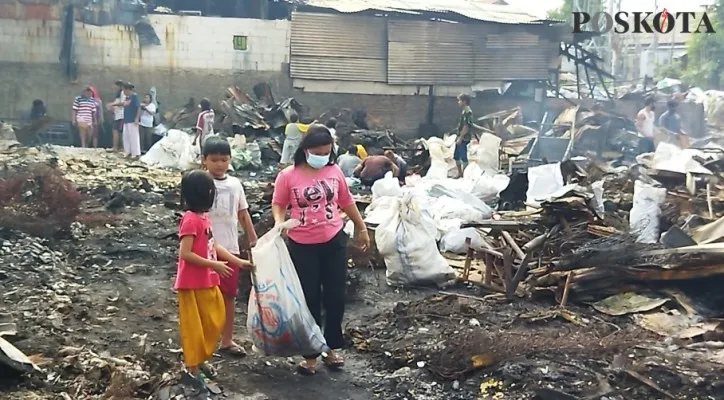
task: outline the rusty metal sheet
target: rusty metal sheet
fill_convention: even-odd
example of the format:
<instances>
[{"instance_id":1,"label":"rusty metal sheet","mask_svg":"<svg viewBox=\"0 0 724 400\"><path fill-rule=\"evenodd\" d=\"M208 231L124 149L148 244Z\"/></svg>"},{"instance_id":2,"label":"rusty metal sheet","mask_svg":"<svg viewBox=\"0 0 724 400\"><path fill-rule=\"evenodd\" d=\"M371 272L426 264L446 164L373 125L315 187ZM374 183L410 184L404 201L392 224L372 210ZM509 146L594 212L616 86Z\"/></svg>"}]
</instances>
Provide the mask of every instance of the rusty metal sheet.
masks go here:
<instances>
[{"instance_id":1,"label":"rusty metal sheet","mask_svg":"<svg viewBox=\"0 0 724 400\"><path fill-rule=\"evenodd\" d=\"M473 43L418 43L388 42L388 59L387 68L389 84L428 85L472 85L474 73Z\"/></svg>"},{"instance_id":2,"label":"rusty metal sheet","mask_svg":"<svg viewBox=\"0 0 724 400\"><path fill-rule=\"evenodd\" d=\"M312 56L348 58L386 59L386 19L379 17L316 13L293 12L291 24L291 52L292 58L296 55L308 57Z\"/></svg>"},{"instance_id":3,"label":"rusty metal sheet","mask_svg":"<svg viewBox=\"0 0 724 400\"><path fill-rule=\"evenodd\" d=\"M387 78L387 64L385 59L374 59L327 57L308 57L291 55L290 74L291 78L355 81L378 82L386 82Z\"/></svg>"}]
</instances>

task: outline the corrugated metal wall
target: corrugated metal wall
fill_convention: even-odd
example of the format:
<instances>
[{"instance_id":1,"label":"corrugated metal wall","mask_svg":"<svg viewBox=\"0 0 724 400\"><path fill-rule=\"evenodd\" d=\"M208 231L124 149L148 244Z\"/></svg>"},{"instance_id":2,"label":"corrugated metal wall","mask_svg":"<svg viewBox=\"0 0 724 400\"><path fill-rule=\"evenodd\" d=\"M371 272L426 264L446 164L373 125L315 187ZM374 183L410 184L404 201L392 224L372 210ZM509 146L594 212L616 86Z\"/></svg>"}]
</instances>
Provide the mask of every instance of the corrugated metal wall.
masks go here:
<instances>
[{"instance_id":1,"label":"corrugated metal wall","mask_svg":"<svg viewBox=\"0 0 724 400\"><path fill-rule=\"evenodd\" d=\"M440 21L394 20L378 17L296 12L292 14L291 51L291 78L379 82L397 85L471 85L475 82L511 80L543 80L548 78L548 69L558 57L558 44L541 38L533 28L542 33L549 28L518 25L449 23Z\"/></svg>"},{"instance_id":2,"label":"corrugated metal wall","mask_svg":"<svg viewBox=\"0 0 724 400\"><path fill-rule=\"evenodd\" d=\"M474 77L474 45L478 32L467 25L435 22L431 21L414 21L388 20L388 62L387 67L388 83L394 85L471 85Z\"/></svg>"},{"instance_id":3,"label":"corrugated metal wall","mask_svg":"<svg viewBox=\"0 0 724 400\"><path fill-rule=\"evenodd\" d=\"M292 78L333 80L387 82L387 44L386 18L380 18L332 14L293 12L292 16L291 29L291 43L290 74Z\"/></svg>"}]
</instances>

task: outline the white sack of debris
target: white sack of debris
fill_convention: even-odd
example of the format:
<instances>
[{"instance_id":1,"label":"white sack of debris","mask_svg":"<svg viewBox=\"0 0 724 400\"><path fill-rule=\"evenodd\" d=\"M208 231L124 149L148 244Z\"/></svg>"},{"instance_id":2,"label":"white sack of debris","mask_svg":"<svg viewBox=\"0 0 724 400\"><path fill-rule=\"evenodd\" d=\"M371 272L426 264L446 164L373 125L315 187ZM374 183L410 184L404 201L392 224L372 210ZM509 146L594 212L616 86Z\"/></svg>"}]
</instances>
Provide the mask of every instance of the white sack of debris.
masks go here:
<instances>
[{"instance_id":1,"label":"white sack of debris","mask_svg":"<svg viewBox=\"0 0 724 400\"><path fill-rule=\"evenodd\" d=\"M640 180L636 180L634 187L633 204L629 217L630 229L631 233L636 234L638 243L658 243L660 235L660 225L659 218L661 214L661 205L664 203L666 195L666 188L655 187Z\"/></svg>"},{"instance_id":2,"label":"white sack of debris","mask_svg":"<svg viewBox=\"0 0 724 400\"><path fill-rule=\"evenodd\" d=\"M373 199L386 196L397 197L402 196L403 192L400 186L399 179L393 177L392 171L388 171L385 175L385 177L374 182L371 188Z\"/></svg>"},{"instance_id":3,"label":"white sack of debris","mask_svg":"<svg viewBox=\"0 0 724 400\"><path fill-rule=\"evenodd\" d=\"M445 138L444 140L438 137L432 137L425 142L429 150L431 165L425 177L427 179L442 179L455 176L456 172L456 166L453 157L456 135L452 135Z\"/></svg>"},{"instance_id":4,"label":"white sack of debris","mask_svg":"<svg viewBox=\"0 0 724 400\"><path fill-rule=\"evenodd\" d=\"M455 278L455 273L446 260L437 249L436 237L437 231L436 225L431 215L421 207L414 194L406 194L401 198L395 198L389 197L383 198L389 207L385 208L388 212L382 223L375 229L375 242L387 268L386 272L387 284L391 286L399 286L429 284L436 284L441 285Z\"/></svg>"},{"instance_id":5,"label":"white sack of debris","mask_svg":"<svg viewBox=\"0 0 724 400\"><path fill-rule=\"evenodd\" d=\"M440 242L440 251L458 254L466 254L468 250L466 243L467 238L471 239L471 244L469 245L473 248L480 248L484 246L482 237L476 228L469 227L467 228L458 229L451 231L444 236L442 238Z\"/></svg>"},{"instance_id":6,"label":"white sack of debris","mask_svg":"<svg viewBox=\"0 0 724 400\"><path fill-rule=\"evenodd\" d=\"M199 146L194 146L192 136L182 130L170 129L166 136L162 138L149 149L145 155L141 156L140 160L145 164L155 166L166 168L177 168L183 170L195 169L198 165L197 161L200 154Z\"/></svg>"},{"instance_id":7,"label":"white sack of debris","mask_svg":"<svg viewBox=\"0 0 724 400\"><path fill-rule=\"evenodd\" d=\"M532 207L540 207L539 201L545 199L564 187L564 182L560 163L553 163L544 165L532 167L528 169L528 174L529 186L526 195L527 199L526 204Z\"/></svg>"},{"instance_id":8,"label":"white sack of debris","mask_svg":"<svg viewBox=\"0 0 724 400\"><path fill-rule=\"evenodd\" d=\"M283 229L288 229L298 225L299 220L290 220L279 226L275 227L259 239L255 247L251 250L255 266L253 274L253 285L248 306L247 330L256 349L269 356L289 357L298 355L319 353L329 350L321 330L308 309L303 291L293 263L281 234Z\"/></svg>"}]
</instances>

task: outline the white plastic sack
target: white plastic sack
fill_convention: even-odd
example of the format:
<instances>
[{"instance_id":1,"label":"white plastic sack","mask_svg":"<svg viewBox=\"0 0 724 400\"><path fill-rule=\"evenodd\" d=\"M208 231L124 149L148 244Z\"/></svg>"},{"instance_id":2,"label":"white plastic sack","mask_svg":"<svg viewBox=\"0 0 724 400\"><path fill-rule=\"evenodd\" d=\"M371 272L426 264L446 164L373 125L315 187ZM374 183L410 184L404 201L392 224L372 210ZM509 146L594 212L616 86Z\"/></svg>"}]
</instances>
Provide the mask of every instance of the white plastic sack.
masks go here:
<instances>
[{"instance_id":1,"label":"white plastic sack","mask_svg":"<svg viewBox=\"0 0 724 400\"><path fill-rule=\"evenodd\" d=\"M450 252L458 254L467 254L468 249L465 243L467 238L471 238L471 246L474 248L479 248L483 246L483 239L475 228L465 228L452 231L443 236L440 242L440 250L444 252Z\"/></svg>"},{"instance_id":2,"label":"white plastic sack","mask_svg":"<svg viewBox=\"0 0 724 400\"><path fill-rule=\"evenodd\" d=\"M604 182L602 179L591 184L591 188L593 192L594 196L593 202L594 208L597 214L601 217L603 217L605 213L603 196L604 190L603 186Z\"/></svg>"},{"instance_id":3,"label":"white plastic sack","mask_svg":"<svg viewBox=\"0 0 724 400\"><path fill-rule=\"evenodd\" d=\"M191 136L182 130L170 129L167 134L151 147L140 159L145 164L168 168L178 168L184 170L192 169L196 167L199 154L198 146L193 146Z\"/></svg>"},{"instance_id":4,"label":"white plastic sack","mask_svg":"<svg viewBox=\"0 0 724 400\"><path fill-rule=\"evenodd\" d=\"M300 223L296 220L289 220L280 227L276 227L261 237L251 251L256 266L254 286L251 291L248 307L247 330L255 347L265 355L285 357L298 355L320 353L328 350L324 337L307 306L301 285L285 243L281 236L281 229L294 227Z\"/></svg>"},{"instance_id":5,"label":"white plastic sack","mask_svg":"<svg viewBox=\"0 0 724 400\"><path fill-rule=\"evenodd\" d=\"M666 195L666 188L658 188L639 180L635 182L633 201L633 206L630 213L630 231L638 236L636 241L639 243L658 243L660 235L660 223L659 219L661 212L660 206L664 203Z\"/></svg>"},{"instance_id":6,"label":"white plastic sack","mask_svg":"<svg viewBox=\"0 0 724 400\"><path fill-rule=\"evenodd\" d=\"M432 137L425 142L427 146L430 154L431 165L425 177L435 179L443 179L449 177L452 169L454 175L454 172L456 167L453 158L456 135L453 135L448 137L444 140L438 137Z\"/></svg>"},{"instance_id":7,"label":"white plastic sack","mask_svg":"<svg viewBox=\"0 0 724 400\"><path fill-rule=\"evenodd\" d=\"M554 163L532 167L528 169L528 176L529 186L526 194L527 198L526 203L536 207L540 206L537 200L546 198L564 187L564 183L560 165L560 163Z\"/></svg>"},{"instance_id":8,"label":"white plastic sack","mask_svg":"<svg viewBox=\"0 0 724 400\"><path fill-rule=\"evenodd\" d=\"M500 157L499 153L502 140L497 136L487 133L481 133L477 150L477 164L485 171L498 172L500 161Z\"/></svg>"},{"instance_id":9,"label":"white plastic sack","mask_svg":"<svg viewBox=\"0 0 724 400\"><path fill-rule=\"evenodd\" d=\"M471 193L472 195L481 200L486 201L490 200L498 196L500 192L507 188L510 182L510 176L499 174L497 175L484 175L480 176L474 181Z\"/></svg>"},{"instance_id":10,"label":"white plastic sack","mask_svg":"<svg viewBox=\"0 0 724 400\"><path fill-rule=\"evenodd\" d=\"M393 176L392 172L388 171L382 179L379 179L372 184L371 191L374 199L375 198L387 196L398 197L402 196L402 190L399 183L399 180Z\"/></svg>"},{"instance_id":11,"label":"white plastic sack","mask_svg":"<svg viewBox=\"0 0 724 400\"><path fill-rule=\"evenodd\" d=\"M435 238L436 230L435 224L431 217L417 203L414 196L407 193L403 198L388 198L395 201L396 205L389 209L388 218L375 229L375 242L380 253L383 257L387 268L386 272L387 284L393 286L398 286L424 284L442 284L454 278L455 273L448 263L438 250Z\"/></svg>"}]
</instances>

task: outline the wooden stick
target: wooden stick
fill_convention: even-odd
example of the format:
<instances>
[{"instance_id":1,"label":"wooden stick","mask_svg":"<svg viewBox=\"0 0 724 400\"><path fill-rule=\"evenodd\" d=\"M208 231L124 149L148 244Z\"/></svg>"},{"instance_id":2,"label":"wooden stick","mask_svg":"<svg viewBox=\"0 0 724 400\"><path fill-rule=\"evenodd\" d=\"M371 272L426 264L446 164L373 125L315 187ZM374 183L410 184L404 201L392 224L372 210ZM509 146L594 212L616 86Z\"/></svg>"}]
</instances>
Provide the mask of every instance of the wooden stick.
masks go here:
<instances>
[{"instance_id":1,"label":"wooden stick","mask_svg":"<svg viewBox=\"0 0 724 400\"><path fill-rule=\"evenodd\" d=\"M575 274L572 270L568 275L565 283L563 295L561 301L560 306L565 308L567 304L568 300L569 294L570 285L572 281Z\"/></svg>"},{"instance_id":2,"label":"wooden stick","mask_svg":"<svg viewBox=\"0 0 724 400\"><path fill-rule=\"evenodd\" d=\"M525 256L525 254L517 244L511 235L506 231L502 230L501 233L503 237L508 244L515 252L520 259L523 259Z\"/></svg>"},{"instance_id":3,"label":"wooden stick","mask_svg":"<svg viewBox=\"0 0 724 400\"><path fill-rule=\"evenodd\" d=\"M484 284L489 285L492 283L492 275L494 259L492 255L488 254L485 254L485 267Z\"/></svg>"},{"instance_id":4,"label":"wooden stick","mask_svg":"<svg viewBox=\"0 0 724 400\"><path fill-rule=\"evenodd\" d=\"M506 291L506 297L508 300L512 300L515 292L514 291L515 289L512 281L513 277L512 278L513 250L509 250L504 252L504 274L503 278L504 282L504 286Z\"/></svg>"},{"instance_id":5,"label":"wooden stick","mask_svg":"<svg viewBox=\"0 0 724 400\"><path fill-rule=\"evenodd\" d=\"M467 237L465 240L465 245L467 249L466 260L465 258L463 273L463 278L466 282L469 278L470 270L473 257L475 252L473 248L471 248L471 238Z\"/></svg>"},{"instance_id":6,"label":"wooden stick","mask_svg":"<svg viewBox=\"0 0 724 400\"><path fill-rule=\"evenodd\" d=\"M485 299L481 297L474 296L456 293L444 291L439 291L440 294L453 296L468 299L480 301L485 301Z\"/></svg>"}]
</instances>

